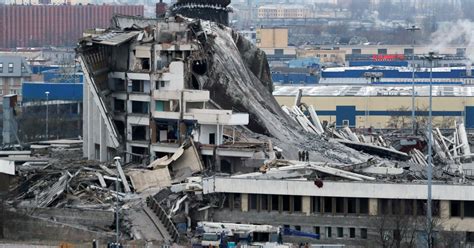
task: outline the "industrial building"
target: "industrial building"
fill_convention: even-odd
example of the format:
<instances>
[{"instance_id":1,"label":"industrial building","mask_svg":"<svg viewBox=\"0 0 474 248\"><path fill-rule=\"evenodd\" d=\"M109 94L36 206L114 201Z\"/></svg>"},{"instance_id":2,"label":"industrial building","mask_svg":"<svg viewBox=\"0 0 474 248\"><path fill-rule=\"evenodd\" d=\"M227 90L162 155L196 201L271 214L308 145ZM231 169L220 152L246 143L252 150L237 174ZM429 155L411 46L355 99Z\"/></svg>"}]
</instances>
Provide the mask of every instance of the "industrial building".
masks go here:
<instances>
[{"instance_id":1,"label":"industrial building","mask_svg":"<svg viewBox=\"0 0 474 248\"><path fill-rule=\"evenodd\" d=\"M319 85L317 86L276 86L273 94L280 104L290 106L299 90L303 90L302 102L314 106L320 119L329 123L336 123L337 127L348 126L352 128L394 128L411 127L411 86L387 86L341 85L327 86ZM472 94L474 88L470 86L454 85L434 85L433 90L433 109L434 123L438 126L446 128L453 128L454 120L463 121L467 128L474 128L474 98ZM415 90L415 97L416 115L420 117L428 115L429 97L429 85L416 85Z\"/></svg>"},{"instance_id":2,"label":"industrial building","mask_svg":"<svg viewBox=\"0 0 474 248\"><path fill-rule=\"evenodd\" d=\"M287 226L301 231L320 235L320 240L288 238L294 242L305 242L325 244L338 244L350 247L380 247L382 238L381 232L388 239L400 239L405 243L413 235L414 241L419 247L426 246L426 241L423 237L424 233L420 229L425 225L422 218L426 213L426 185L419 183L395 183L387 181L325 181L322 187L316 186L314 182L305 180L301 178L293 179L274 179L268 178L258 173L228 177L220 177L204 178L203 183L203 193L208 194L225 194L226 202L222 209L216 211L213 216L216 222L227 222L261 224L267 224L275 226ZM442 230L460 232L460 237L455 243L462 242L468 244L473 244L474 220L474 200L471 196L471 185L446 184L442 182L436 182L433 186L433 217L438 218ZM390 218L397 218L399 227L392 231L388 223ZM411 229L416 225L419 229Z\"/></svg>"},{"instance_id":3,"label":"industrial building","mask_svg":"<svg viewBox=\"0 0 474 248\"><path fill-rule=\"evenodd\" d=\"M288 28L260 28L256 30L256 45L263 51L264 51L267 57L271 61L278 61L294 59L296 58L296 48L288 45Z\"/></svg>"},{"instance_id":4,"label":"industrial building","mask_svg":"<svg viewBox=\"0 0 474 248\"><path fill-rule=\"evenodd\" d=\"M0 48L29 47L56 46L72 46L77 44L77 40L81 37L84 30L92 28L104 28L108 27L111 17L115 14L132 15L138 15L143 16L145 7L137 5L0 5Z\"/></svg>"},{"instance_id":5,"label":"industrial building","mask_svg":"<svg viewBox=\"0 0 474 248\"><path fill-rule=\"evenodd\" d=\"M457 85L469 85L474 83L473 70L471 66L457 67L437 67L432 69L432 74L430 68L395 67L393 66L355 66L353 67L339 67L322 69L320 83L329 85L334 84L357 84L361 85L372 84L384 84L388 85L393 84L405 85L413 83L413 70L414 72L414 80L416 84L429 84L430 80L430 75L432 75L434 84Z\"/></svg>"}]
</instances>

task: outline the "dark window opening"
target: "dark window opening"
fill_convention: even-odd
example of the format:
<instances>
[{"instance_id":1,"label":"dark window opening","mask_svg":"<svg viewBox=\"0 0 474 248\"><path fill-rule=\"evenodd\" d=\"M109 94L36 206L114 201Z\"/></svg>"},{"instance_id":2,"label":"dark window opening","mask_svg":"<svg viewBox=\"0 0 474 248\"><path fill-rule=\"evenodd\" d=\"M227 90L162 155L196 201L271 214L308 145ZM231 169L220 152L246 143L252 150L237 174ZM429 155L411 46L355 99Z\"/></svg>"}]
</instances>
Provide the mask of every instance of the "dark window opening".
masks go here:
<instances>
[{"instance_id":1,"label":"dark window opening","mask_svg":"<svg viewBox=\"0 0 474 248\"><path fill-rule=\"evenodd\" d=\"M327 238L331 238L332 236L332 228L330 227L326 227L326 236Z\"/></svg>"},{"instance_id":2,"label":"dark window opening","mask_svg":"<svg viewBox=\"0 0 474 248\"><path fill-rule=\"evenodd\" d=\"M403 214L401 212L401 200L395 199L394 199L391 201L392 205L392 213L395 215L399 215Z\"/></svg>"},{"instance_id":3,"label":"dark window opening","mask_svg":"<svg viewBox=\"0 0 474 248\"><path fill-rule=\"evenodd\" d=\"M453 217L461 217L461 202L459 201L450 201L450 216Z\"/></svg>"},{"instance_id":4,"label":"dark window opening","mask_svg":"<svg viewBox=\"0 0 474 248\"><path fill-rule=\"evenodd\" d=\"M9 63L8 66L8 73L13 73L14 67L13 63Z\"/></svg>"},{"instance_id":5,"label":"dark window opening","mask_svg":"<svg viewBox=\"0 0 474 248\"><path fill-rule=\"evenodd\" d=\"M288 195L284 195L283 198L283 211L290 211L290 197Z\"/></svg>"},{"instance_id":6,"label":"dark window opening","mask_svg":"<svg viewBox=\"0 0 474 248\"><path fill-rule=\"evenodd\" d=\"M144 81L140 80L133 80L132 83L132 92L139 92L143 93L144 91Z\"/></svg>"},{"instance_id":7,"label":"dark window opening","mask_svg":"<svg viewBox=\"0 0 474 248\"><path fill-rule=\"evenodd\" d=\"M353 214L355 214L357 212L356 205L356 200L357 202L356 198L349 198L347 199L348 205L348 213Z\"/></svg>"},{"instance_id":8,"label":"dark window opening","mask_svg":"<svg viewBox=\"0 0 474 248\"><path fill-rule=\"evenodd\" d=\"M197 79L194 75L192 75L191 80L192 85L193 89L198 90L200 89L200 87L199 83Z\"/></svg>"},{"instance_id":9,"label":"dark window opening","mask_svg":"<svg viewBox=\"0 0 474 248\"><path fill-rule=\"evenodd\" d=\"M123 137L125 136L125 126L124 122L115 120L114 123L116 127L119 134Z\"/></svg>"},{"instance_id":10,"label":"dark window opening","mask_svg":"<svg viewBox=\"0 0 474 248\"><path fill-rule=\"evenodd\" d=\"M355 236L355 228L349 228L349 237L351 238L355 238L356 234Z\"/></svg>"},{"instance_id":11,"label":"dark window opening","mask_svg":"<svg viewBox=\"0 0 474 248\"><path fill-rule=\"evenodd\" d=\"M231 164L228 160L222 159L220 165L221 163L220 168L221 172L226 173L230 173L228 174L232 173L232 168Z\"/></svg>"},{"instance_id":12,"label":"dark window opening","mask_svg":"<svg viewBox=\"0 0 474 248\"><path fill-rule=\"evenodd\" d=\"M318 226L314 226L313 229L314 234L316 234L320 235L320 227Z\"/></svg>"},{"instance_id":13,"label":"dark window opening","mask_svg":"<svg viewBox=\"0 0 474 248\"><path fill-rule=\"evenodd\" d=\"M261 210L269 210L268 207L268 196L266 195L262 195L261 198Z\"/></svg>"},{"instance_id":14,"label":"dark window opening","mask_svg":"<svg viewBox=\"0 0 474 248\"><path fill-rule=\"evenodd\" d=\"M146 141L147 139L147 126L132 126L132 140L137 141Z\"/></svg>"},{"instance_id":15,"label":"dark window opening","mask_svg":"<svg viewBox=\"0 0 474 248\"><path fill-rule=\"evenodd\" d=\"M301 226L297 225L295 226L295 230L300 231L301 231Z\"/></svg>"},{"instance_id":16,"label":"dark window opening","mask_svg":"<svg viewBox=\"0 0 474 248\"><path fill-rule=\"evenodd\" d=\"M114 110L118 112L124 112L125 110L125 101L123 100L119 100L121 99L114 98Z\"/></svg>"},{"instance_id":17,"label":"dark window opening","mask_svg":"<svg viewBox=\"0 0 474 248\"><path fill-rule=\"evenodd\" d=\"M257 195L255 194L249 194L248 196L248 200L249 210L257 210Z\"/></svg>"},{"instance_id":18,"label":"dark window opening","mask_svg":"<svg viewBox=\"0 0 474 248\"><path fill-rule=\"evenodd\" d=\"M344 213L344 198L339 197L337 198L336 199L336 213L340 213L338 214Z\"/></svg>"},{"instance_id":19,"label":"dark window opening","mask_svg":"<svg viewBox=\"0 0 474 248\"><path fill-rule=\"evenodd\" d=\"M146 102L136 101L132 101L132 113L143 114L147 114L149 109L148 107L148 103Z\"/></svg>"},{"instance_id":20,"label":"dark window opening","mask_svg":"<svg viewBox=\"0 0 474 248\"><path fill-rule=\"evenodd\" d=\"M381 55L386 55L387 53L387 49L378 49L378 54Z\"/></svg>"},{"instance_id":21,"label":"dark window opening","mask_svg":"<svg viewBox=\"0 0 474 248\"><path fill-rule=\"evenodd\" d=\"M232 194L225 194L225 197L222 207L227 209L230 208L230 198Z\"/></svg>"},{"instance_id":22,"label":"dark window opening","mask_svg":"<svg viewBox=\"0 0 474 248\"><path fill-rule=\"evenodd\" d=\"M240 210L241 208L241 195L237 193L233 194L233 209L235 209Z\"/></svg>"},{"instance_id":23,"label":"dark window opening","mask_svg":"<svg viewBox=\"0 0 474 248\"><path fill-rule=\"evenodd\" d=\"M311 198L312 202L312 212L315 213L320 213L321 209L320 208L320 197L313 197Z\"/></svg>"},{"instance_id":24,"label":"dark window opening","mask_svg":"<svg viewBox=\"0 0 474 248\"><path fill-rule=\"evenodd\" d=\"M210 133L209 136L209 144L216 144L215 141L215 133Z\"/></svg>"},{"instance_id":25,"label":"dark window opening","mask_svg":"<svg viewBox=\"0 0 474 248\"><path fill-rule=\"evenodd\" d=\"M407 199L404 204L405 204L404 214L407 215L413 215L414 213L414 204L413 200L409 199Z\"/></svg>"},{"instance_id":26,"label":"dark window opening","mask_svg":"<svg viewBox=\"0 0 474 248\"><path fill-rule=\"evenodd\" d=\"M337 227L337 237L339 238L343 238L344 234L343 229L342 227Z\"/></svg>"},{"instance_id":27,"label":"dark window opening","mask_svg":"<svg viewBox=\"0 0 474 248\"><path fill-rule=\"evenodd\" d=\"M114 80L114 89L117 91L126 91L126 87L125 80L121 79L117 79L119 78L115 79Z\"/></svg>"},{"instance_id":28,"label":"dark window opening","mask_svg":"<svg viewBox=\"0 0 474 248\"><path fill-rule=\"evenodd\" d=\"M330 197L325 197L324 200L324 213L332 213L332 198Z\"/></svg>"},{"instance_id":29,"label":"dark window opening","mask_svg":"<svg viewBox=\"0 0 474 248\"><path fill-rule=\"evenodd\" d=\"M384 215L388 215L392 213L391 212L389 208L389 200L387 199L380 199L379 201L380 207L379 205L380 211L380 213Z\"/></svg>"},{"instance_id":30,"label":"dark window opening","mask_svg":"<svg viewBox=\"0 0 474 248\"><path fill-rule=\"evenodd\" d=\"M464 204L464 217L474 217L474 201L465 201Z\"/></svg>"},{"instance_id":31,"label":"dark window opening","mask_svg":"<svg viewBox=\"0 0 474 248\"><path fill-rule=\"evenodd\" d=\"M271 206L272 204L271 209L273 211L279 211L279 196L277 195L272 195L271 198Z\"/></svg>"},{"instance_id":32,"label":"dark window opening","mask_svg":"<svg viewBox=\"0 0 474 248\"><path fill-rule=\"evenodd\" d=\"M466 242L470 243L474 243L474 232L466 232Z\"/></svg>"},{"instance_id":33,"label":"dark window opening","mask_svg":"<svg viewBox=\"0 0 474 248\"><path fill-rule=\"evenodd\" d=\"M150 70L150 59L148 58L141 58L143 59L139 59L141 60L141 64L142 70Z\"/></svg>"},{"instance_id":34,"label":"dark window opening","mask_svg":"<svg viewBox=\"0 0 474 248\"><path fill-rule=\"evenodd\" d=\"M294 212L301 212L302 210L302 197L300 196L294 196L294 200L293 209Z\"/></svg>"},{"instance_id":35,"label":"dark window opening","mask_svg":"<svg viewBox=\"0 0 474 248\"><path fill-rule=\"evenodd\" d=\"M360 230L361 238L363 239L367 239L368 235L367 233L367 229L365 228L361 228Z\"/></svg>"},{"instance_id":36,"label":"dark window opening","mask_svg":"<svg viewBox=\"0 0 474 248\"><path fill-rule=\"evenodd\" d=\"M276 49L274 51L276 56L277 55L283 55L284 54L284 50L282 49Z\"/></svg>"},{"instance_id":37,"label":"dark window opening","mask_svg":"<svg viewBox=\"0 0 474 248\"><path fill-rule=\"evenodd\" d=\"M147 157L148 155L148 149L143 147L138 147L132 146L131 149L132 153L132 157L131 158L132 162L137 163L141 163L143 158Z\"/></svg>"},{"instance_id":38,"label":"dark window opening","mask_svg":"<svg viewBox=\"0 0 474 248\"><path fill-rule=\"evenodd\" d=\"M99 160L100 158L100 146L99 144L95 144L94 149L95 147L95 156L96 160Z\"/></svg>"},{"instance_id":39,"label":"dark window opening","mask_svg":"<svg viewBox=\"0 0 474 248\"><path fill-rule=\"evenodd\" d=\"M426 215L426 202L421 200L416 200L416 208L417 214L418 216L422 216Z\"/></svg>"},{"instance_id":40,"label":"dark window opening","mask_svg":"<svg viewBox=\"0 0 474 248\"><path fill-rule=\"evenodd\" d=\"M359 202L360 208L360 214L368 214L369 212L369 199L367 198L360 198L359 200L360 204Z\"/></svg>"},{"instance_id":41,"label":"dark window opening","mask_svg":"<svg viewBox=\"0 0 474 248\"><path fill-rule=\"evenodd\" d=\"M435 216L439 216L440 214L440 201L436 200L433 200L432 203L432 215Z\"/></svg>"}]
</instances>

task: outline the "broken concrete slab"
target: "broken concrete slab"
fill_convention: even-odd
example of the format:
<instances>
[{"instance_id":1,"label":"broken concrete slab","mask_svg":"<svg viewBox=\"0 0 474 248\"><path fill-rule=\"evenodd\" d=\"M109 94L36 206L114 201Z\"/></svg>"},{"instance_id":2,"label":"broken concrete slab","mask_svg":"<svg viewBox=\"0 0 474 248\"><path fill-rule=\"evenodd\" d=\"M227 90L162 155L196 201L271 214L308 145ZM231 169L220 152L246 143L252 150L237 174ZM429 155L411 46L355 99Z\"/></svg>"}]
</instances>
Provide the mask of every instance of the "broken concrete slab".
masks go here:
<instances>
[{"instance_id":1,"label":"broken concrete slab","mask_svg":"<svg viewBox=\"0 0 474 248\"><path fill-rule=\"evenodd\" d=\"M127 174L130 178L132 185L136 192L142 192L147 189L152 188L157 188L155 187L161 188L171 186L171 177L168 168L159 168L161 169L147 170L133 170L128 172Z\"/></svg>"}]
</instances>

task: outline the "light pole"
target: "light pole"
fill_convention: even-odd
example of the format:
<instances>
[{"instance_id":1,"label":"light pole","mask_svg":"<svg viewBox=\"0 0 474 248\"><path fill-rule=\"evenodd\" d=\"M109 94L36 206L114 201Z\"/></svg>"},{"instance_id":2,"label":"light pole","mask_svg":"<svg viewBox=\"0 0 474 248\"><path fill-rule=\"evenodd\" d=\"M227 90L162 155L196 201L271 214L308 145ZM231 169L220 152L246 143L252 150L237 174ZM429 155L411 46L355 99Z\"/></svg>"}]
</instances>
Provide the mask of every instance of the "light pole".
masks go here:
<instances>
[{"instance_id":1,"label":"light pole","mask_svg":"<svg viewBox=\"0 0 474 248\"><path fill-rule=\"evenodd\" d=\"M432 138L433 140L432 131L432 89L433 79L432 75L433 67L433 61L438 60L442 58L441 56L437 55L433 52L428 53L430 54L422 57L430 62L430 73L429 96L429 106L428 129L428 159L427 174L428 180L427 185L428 183L427 212L427 225L428 243L428 247L432 248L432 188Z\"/></svg>"},{"instance_id":2,"label":"light pole","mask_svg":"<svg viewBox=\"0 0 474 248\"><path fill-rule=\"evenodd\" d=\"M414 25L409 28L405 29L408 31L411 31L413 35L412 45L412 131L413 135L416 135L416 126L415 107L415 68L414 64L415 58L415 38L414 34L416 30L417 31L421 29L419 28Z\"/></svg>"},{"instance_id":3,"label":"light pole","mask_svg":"<svg viewBox=\"0 0 474 248\"><path fill-rule=\"evenodd\" d=\"M48 129L49 122L48 117L49 119L49 96L50 92L48 91L45 92L46 96L46 140L48 140L49 134L49 127Z\"/></svg>"},{"instance_id":4,"label":"light pole","mask_svg":"<svg viewBox=\"0 0 474 248\"><path fill-rule=\"evenodd\" d=\"M118 185L119 169L118 169L120 162L121 158L117 156L118 157L114 157L114 159L117 169L117 173L115 182L116 198L116 207L115 211L116 215L116 242L114 247L120 247L119 242L119 234L120 236L119 227L119 190Z\"/></svg>"}]
</instances>

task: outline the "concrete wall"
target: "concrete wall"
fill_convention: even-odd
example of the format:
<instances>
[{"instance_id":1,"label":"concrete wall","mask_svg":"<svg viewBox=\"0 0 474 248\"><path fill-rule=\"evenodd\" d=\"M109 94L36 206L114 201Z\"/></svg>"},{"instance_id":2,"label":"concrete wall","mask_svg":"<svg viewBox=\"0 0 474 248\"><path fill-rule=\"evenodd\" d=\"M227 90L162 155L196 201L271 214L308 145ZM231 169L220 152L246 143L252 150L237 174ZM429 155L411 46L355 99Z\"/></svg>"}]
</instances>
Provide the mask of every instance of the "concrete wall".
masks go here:
<instances>
[{"instance_id":1,"label":"concrete wall","mask_svg":"<svg viewBox=\"0 0 474 248\"><path fill-rule=\"evenodd\" d=\"M280 29L276 28L274 29L257 29L256 33L257 39L257 45L258 47L267 48L284 48L288 47L288 29Z\"/></svg>"},{"instance_id":2,"label":"concrete wall","mask_svg":"<svg viewBox=\"0 0 474 248\"><path fill-rule=\"evenodd\" d=\"M86 241L88 242L94 239L102 240L103 241L110 240L114 237L114 233L101 232L93 231L77 224L69 224L57 222L50 219L33 217L13 212L6 211L4 216L8 216L6 221L7 223L4 227L4 238L10 240L43 240L41 241L50 240L54 240L66 242L73 242ZM67 218L64 216L60 219L71 221L73 218Z\"/></svg>"},{"instance_id":3,"label":"concrete wall","mask_svg":"<svg viewBox=\"0 0 474 248\"><path fill-rule=\"evenodd\" d=\"M426 185L422 184L365 182L347 182L325 181L322 188L316 187L312 181L290 180L266 180L214 177L216 178L203 178L203 191L205 194L214 193L238 193L261 194L288 195L313 196L344 197L392 199L426 199ZM433 200L449 200L474 201L474 194L472 191L472 185L459 185L435 183L433 186Z\"/></svg>"}]
</instances>

